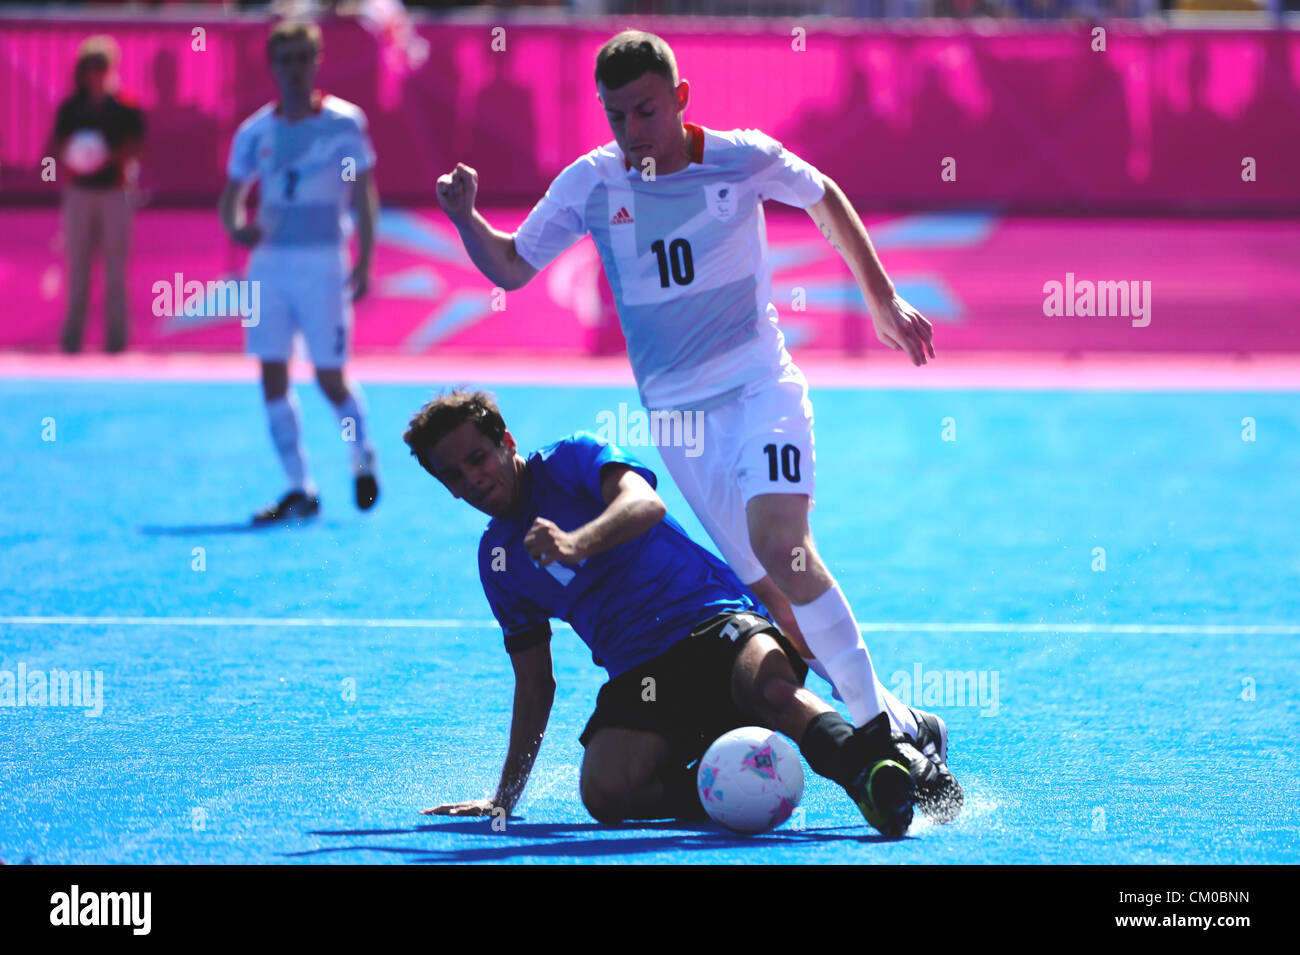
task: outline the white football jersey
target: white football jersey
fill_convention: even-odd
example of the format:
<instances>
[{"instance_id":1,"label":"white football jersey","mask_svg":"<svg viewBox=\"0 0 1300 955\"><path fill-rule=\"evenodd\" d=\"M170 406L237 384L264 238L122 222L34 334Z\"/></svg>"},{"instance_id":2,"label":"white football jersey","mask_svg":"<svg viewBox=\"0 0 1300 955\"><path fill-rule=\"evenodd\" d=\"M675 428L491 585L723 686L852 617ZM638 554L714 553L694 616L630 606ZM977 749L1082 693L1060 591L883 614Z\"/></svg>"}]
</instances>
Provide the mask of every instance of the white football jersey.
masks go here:
<instances>
[{"instance_id":1,"label":"white football jersey","mask_svg":"<svg viewBox=\"0 0 1300 955\"><path fill-rule=\"evenodd\" d=\"M275 103L260 108L239 126L232 142L227 172L230 179L241 183L259 179L261 188L258 222L265 236L259 249L322 247L339 248L351 235L351 220L348 211L355 176L374 167L376 156L367 132L366 114L358 107L338 97L317 93L313 97L313 113L295 122L284 122Z\"/></svg>"},{"instance_id":2,"label":"white football jersey","mask_svg":"<svg viewBox=\"0 0 1300 955\"><path fill-rule=\"evenodd\" d=\"M758 378L775 376L788 357L771 300L771 275L762 205L767 198L805 209L824 197L821 173L757 129L716 131L688 123L693 160L685 169L647 181L640 170L630 166L614 141L591 151L562 171L513 236L522 259L539 270L588 232L592 235L613 291L629 355L643 403L651 409L686 408L703 409Z\"/></svg>"}]
</instances>

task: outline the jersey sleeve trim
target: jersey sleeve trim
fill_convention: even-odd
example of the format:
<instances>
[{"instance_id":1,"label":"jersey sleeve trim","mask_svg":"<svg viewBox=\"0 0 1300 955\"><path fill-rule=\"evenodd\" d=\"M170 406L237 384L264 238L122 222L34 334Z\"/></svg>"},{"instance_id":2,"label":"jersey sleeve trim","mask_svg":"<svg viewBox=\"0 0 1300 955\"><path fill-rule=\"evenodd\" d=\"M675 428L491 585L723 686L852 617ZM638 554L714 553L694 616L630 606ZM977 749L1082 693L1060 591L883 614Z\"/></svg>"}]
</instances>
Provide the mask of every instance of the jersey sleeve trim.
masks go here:
<instances>
[{"instance_id":1,"label":"jersey sleeve trim","mask_svg":"<svg viewBox=\"0 0 1300 955\"><path fill-rule=\"evenodd\" d=\"M762 198L775 200L794 207L806 209L825 197L825 180L818 169L786 148L781 143L759 130L745 130L743 136L767 161L762 162L752 177Z\"/></svg>"},{"instance_id":2,"label":"jersey sleeve trim","mask_svg":"<svg viewBox=\"0 0 1300 955\"><path fill-rule=\"evenodd\" d=\"M527 650L549 641L553 635L549 621L532 626L527 629L510 633L504 633L504 645L508 653L512 654Z\"/></svg>"}]
</instances>

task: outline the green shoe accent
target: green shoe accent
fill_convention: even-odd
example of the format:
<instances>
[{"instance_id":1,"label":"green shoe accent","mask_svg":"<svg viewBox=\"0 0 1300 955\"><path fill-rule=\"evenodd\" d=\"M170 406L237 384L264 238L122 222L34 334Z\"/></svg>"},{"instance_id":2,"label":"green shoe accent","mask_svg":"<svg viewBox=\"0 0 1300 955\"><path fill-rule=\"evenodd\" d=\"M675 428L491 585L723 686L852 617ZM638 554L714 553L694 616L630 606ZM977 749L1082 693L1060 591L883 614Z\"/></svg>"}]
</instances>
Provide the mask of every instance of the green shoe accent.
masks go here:
<instances>
[{"instance_id":1,"label":"green shoe accent","mask_svg":"<svg viewBox=\"0 0 1300 955\"><path fill-rule=\"evenodd\" d=\"M865 787L867 800L854 800L864 818L875 828L888 838L897 839L904 835L912 822L915 793L911 775L904 766L894 760L881 760L872 767Z\"/></svg>"}]
</instances>

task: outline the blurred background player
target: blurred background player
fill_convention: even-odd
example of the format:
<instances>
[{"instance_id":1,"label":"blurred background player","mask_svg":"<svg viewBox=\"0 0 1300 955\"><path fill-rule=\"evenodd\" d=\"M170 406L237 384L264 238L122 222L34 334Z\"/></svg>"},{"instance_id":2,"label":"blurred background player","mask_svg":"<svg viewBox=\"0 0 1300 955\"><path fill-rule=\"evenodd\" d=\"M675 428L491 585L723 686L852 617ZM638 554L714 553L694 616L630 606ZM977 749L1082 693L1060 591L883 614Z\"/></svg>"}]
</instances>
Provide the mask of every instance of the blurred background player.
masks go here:
<instances>
[{"instance_id":1,"label":"blurred background player","mask_svg":"<svg viewBox=\"0 0 1300 955\"><path fill-rule=\"evenodd\" d=\"M289 384L288 365L297 331L304 336L319 386L333 406L351 451L356 504L363 511L373 506L379 494L374 448L368 438L361 392L344 378L353 324L353 302L367 293L378 199L371 175L376 156L367 134L365 114L356 105L314 89L322 53L321 32L314 24L286 20L273 28L267 46L271 69L280 92L279 102L263 106L240 125L231 146L227 181L220 203L221 222L233 240L252 249L247 277L260 285L260 314L248 329L247 346L261 361L262 385L272 438L289 482L289 490L280 501L253 516L257 524L315 516L320 502L302 444L299 408ZM243 203L254 180L261 185L257 223L246 222ZM349 269L349 202L356 214L359 250L356 266Z\"/></svg>"},{"instance_id":2,"label":"blurred background player","mask_svg":"<svg viewBox=\"0 0 1300 955\"><path fill-rule=\"evenodd\" d=\"M566 619L609 675L580 739L586 749L579 781L583 802L598 821L700 817L693 764L718 735L757 722L796 740L813 770L843 786L868 821L886 836L901 836L911 823L913 801L942 823L954 818L962 802L960 786L944 766L929 761L908 738L895 733L883 712L858 730L801 684L805 672L794 650L756 607L731 569L689 538L655 493L656 475L635 458L595 436L581 431L523 458L491 395L459 390L428 402L413 418L404 438L421 465L452 493L492 518L478 548L481 584L501 626L516 678L509 748L497 792L491 799L442 805L429 813L485 814L498 807L510 812L524 789L549 718L554 696L550 618Z\"/></svg>"},{"instance_id":3,"label":"blurred background player","mask_svg":"<svg viewBox=\"0 0 1300 955\"><path fill-rule=\"evenodd\" d=\"M64 183L61 224L65 247L67 278L67 306L59 344L65 353L78 353L82 348L93 259L97 248L103 253L105 272L106 351L114 353L126 350L128 339L126 274L131 232L132 190L138 171L145 129L143 112L118 96L119 46L110 36L100 35L87 38L78 48L74 70L75 91L60 103L47 153L55 157L58 180Z\"/></svg>"},{"instance_id":4,"label":"blurred background player","mask_svg":"<svg viewBox=\"0 0 1300 955\"><path fill-rule=\"evenodd\" d=\"M690 86L679 78L674 54L661 37L627 30L608 41L596 56L596 85L615 141L584 155L562 171L513 236L494 229L475 208L477 173L463 163L438 181L438 197L479 271L507 291L523 285L587 232L591 233L612 286L642 402L648 409L704 412L702 452L664 443L658 448L678 487L730 565L766 606L819 674L831 681L860 727L886 710L896 730L914 737L920 732L914 714L880 683L846 597L816 551L807 519L814 489L813 418L806 380L786 349L771 299L771 271L761 203L768 198L805 209L848 265L869 306L877 337L921 366L933 355L931 324L895 292L852 205L833 181L758 130L717 131L682 122Z\"/></svg>"}]
</instances>

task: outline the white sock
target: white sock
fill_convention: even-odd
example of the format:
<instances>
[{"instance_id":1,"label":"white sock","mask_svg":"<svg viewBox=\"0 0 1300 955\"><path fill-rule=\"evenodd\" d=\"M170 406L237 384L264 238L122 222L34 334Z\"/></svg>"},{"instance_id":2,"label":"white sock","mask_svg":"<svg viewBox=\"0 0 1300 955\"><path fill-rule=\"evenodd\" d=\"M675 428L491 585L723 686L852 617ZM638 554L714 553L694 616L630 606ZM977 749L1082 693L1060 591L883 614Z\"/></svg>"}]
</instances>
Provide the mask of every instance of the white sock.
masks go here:
<instances>
[{"instance_id":1,"label":"white sock","mask_svg":"<svg viewBox=\"0 0 1300 955\"><path fill-rule=\"evenodd\" d=\"M919 728L916 718L910 707L902 702L877 680L877 694L884 708L889 715L894 730L916 738Z\"/></svg>"},{"instance_id":2,"label":"white sock","mask_svg":"<svg viewBox=\"0 0 1300 955\"><path fill-rule=\"evenodd\" d=\"M894 730L916 738L919 728L916 718L910 707L899 700L876 678L876 691L885 711L889 714L891 724ZM803 658L809 669L831 685L834 699L844 701L826 669L818 659Z\"/></svg>"},{"instance_id":3,"label":"white sock","mask_svg":"<svg viewBox=\"0 0 1300 955\"><path fill-rule=\"evenodd\" d=\"M840 698L845 702L855 725L861 726L885 710L879 692L882 688L876 679L868 651L862 639L851 610L840 588L836 585L808 604L791 606L805 641L821 664Z\"/></svg>"},{"instance_id":4,"label":"white sock","mask_svg":"<svg viewBox=\"0 0 1300 955\"><path fill-rule=\"evenodd\" d=\"M821 661L815 658L802 658L809 669L831 685L833 698L842 701L843 699L830 676Z\"/></svg>"},{"instance_id":5,"label":"white sock","mask_svg":"<svg viewBox=\"0 0 1300 955\"><path fill-rule=\"evenodd\" d=\"M374 459L373 448L368 440L365 424L365 408L364 399L357 385L351 385L347 399L334 406L339 419L341 435L350 448L352 466L355 474L373 473Z\"/></svg>"},{"instance_id":6,"label":"white sock","mask_svg":"<svg viewBox=\"0 0 1300 955\"><path fill-rule=\"evenodd\" d=\"M309 494L315 494L315 487L308 472L308 467L300 436L298 405L293 392L289 392L285 397L266 402L266 407L272 440L292 490L299 490Z\"/></svg>"}]
</instances>

